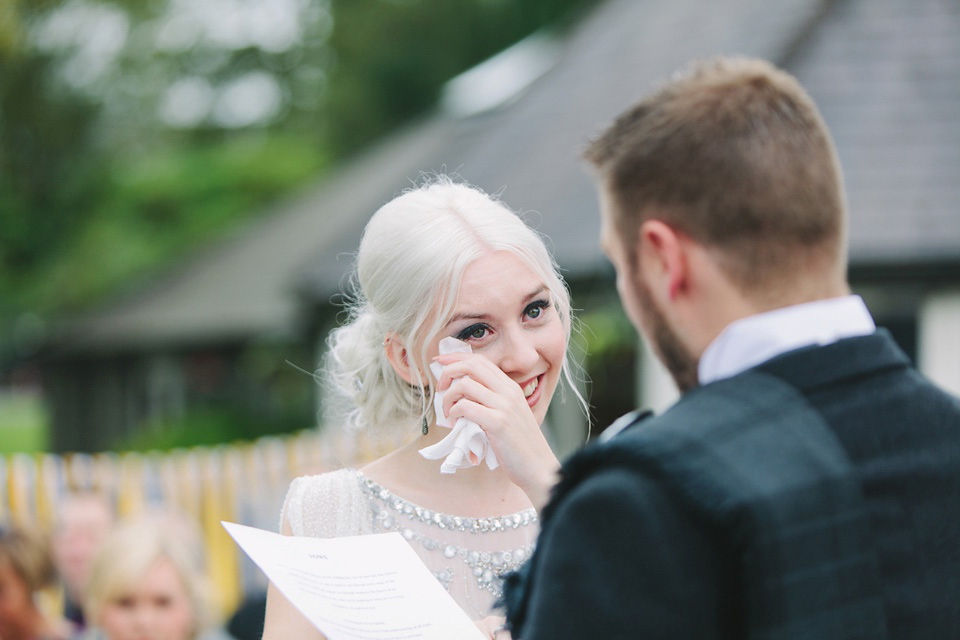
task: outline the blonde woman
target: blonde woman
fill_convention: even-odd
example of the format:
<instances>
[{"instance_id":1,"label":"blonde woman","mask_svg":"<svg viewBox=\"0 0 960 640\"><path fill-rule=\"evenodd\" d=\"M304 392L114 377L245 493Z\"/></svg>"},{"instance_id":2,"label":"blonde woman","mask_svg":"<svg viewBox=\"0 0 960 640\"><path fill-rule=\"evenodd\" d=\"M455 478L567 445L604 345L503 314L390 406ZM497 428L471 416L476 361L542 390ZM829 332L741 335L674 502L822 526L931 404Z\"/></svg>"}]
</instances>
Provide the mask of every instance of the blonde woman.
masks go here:
<instances>
[{"instance_id":1,"label":"blonde woman","mask_svg":"<svg viewBox=\"0 0 960 640\"><path fill-rule=\"evenodd\" d=\"M88 623L95 631L93 637L109 640L196 640L206 625L209 604L202 574L198 547L183 539L182 528L174 526L166 519L149 518L122 524L106 538L94 558L90 571L85 612Z\"/></svg>"},{"instance_id":2,"label":"blonde woman","mask_svg":"<svg viewBox=\"0 0 960 640\"><path fill-rule=\"evenodd\" d=\"M501 592L502 575L520 566L532 551L539 526L535 506L543 503L542 487L549 487L559 465L540 428L561 376L569 376L566 354L571 322L569 294L541 238L500 202L476 189L442 178L403 194L380 208L367 224L356 259L356 283L348 322L331 333L324 370L333 393L348 410L346 420L357 428L376 433L401 429L412 435L408 444L364 467L299 478L292 483L281 516L281 532L293 535L327 537L399 531L464 611L492 638L501 620L491 617L492 605ZM272 586L268 599L264 639L322 637ZM441 411L453 426L462 417L484 431L472 458L461 451L444 458L452 431L439 425L433 399L438 391L444 392ZM441 341L451 337L464 352L441 355ZM432 363L443 368L439 378L429 369ZM503 468L522 469L509 476Z\"/></svg>"}]
</instances>

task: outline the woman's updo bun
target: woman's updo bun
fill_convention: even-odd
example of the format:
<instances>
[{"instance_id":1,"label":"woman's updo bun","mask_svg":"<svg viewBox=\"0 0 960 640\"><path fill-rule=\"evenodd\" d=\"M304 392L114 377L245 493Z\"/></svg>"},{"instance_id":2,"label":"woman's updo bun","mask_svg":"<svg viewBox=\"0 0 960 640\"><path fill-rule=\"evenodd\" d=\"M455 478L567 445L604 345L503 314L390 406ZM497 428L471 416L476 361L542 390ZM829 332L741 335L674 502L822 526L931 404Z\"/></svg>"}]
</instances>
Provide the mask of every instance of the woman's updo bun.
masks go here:
<instances>
[{"instance_id":1,"label":"woman's updo bun","mask_svg":"<svg viewBox=\"0 0 960 640\"><path fill-rule=\"evenodd\" d=\"M415 408L408 403L408 395L394 384L398 378L387 358L383 344L385 333L371 311L363 307L352 309L348 323L332 331L327 341L328 347L324 369L331 391L340 396L339 411L347 413L345 417L349 425L359 427L368 425L390 423L405 415L407 420Z\"/></svg>"}]
</instances>

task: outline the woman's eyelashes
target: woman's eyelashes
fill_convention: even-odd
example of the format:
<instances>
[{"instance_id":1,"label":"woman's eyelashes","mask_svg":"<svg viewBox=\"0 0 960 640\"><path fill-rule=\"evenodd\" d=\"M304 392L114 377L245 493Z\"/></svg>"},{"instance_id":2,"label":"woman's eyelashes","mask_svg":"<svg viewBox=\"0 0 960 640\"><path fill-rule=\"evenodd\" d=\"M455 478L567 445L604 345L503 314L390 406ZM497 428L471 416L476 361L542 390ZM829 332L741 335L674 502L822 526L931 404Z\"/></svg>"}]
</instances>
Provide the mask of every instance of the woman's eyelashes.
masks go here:
<instances>
[{"instance_id":1,"label":"woman's eyelashes","mask_svg":"<svg viewBox=\"0 0 960 640\"><path fill-rule=\"evenodd\" d=\"M476 323L467 327L453 336L459 340L467 342L479 342L489 337L493 329L487 323ZM526 322L543 320L547 311L551 305L549 300L544 299L529 303L523 310L523 316L521 320Z\"/></svg>"},{"instance_id":2,"label":"woman's eyelashes","mask_svg":"<svg viewBox=\"0 0 960 640\"><path fill-rule=\"evenodd\" d=\"M475 340L473 341L481 340L486 337L489 332L489 327L486 325L481 323L477 323L466 328L454 336L459 340L464 341Z\"/></svg>"},{"instance_id":3,"label":"woman's eyelashes","mask_svg":"<svg viewBox=\"0 0 960 640\"><path fill-rule=\"evenodd\" d=\"M549 300L542 299L530 303L524 310L524 315L529 318L535 320L541 318L546 310L551 306Z\"/></svg>"}]
</instances>

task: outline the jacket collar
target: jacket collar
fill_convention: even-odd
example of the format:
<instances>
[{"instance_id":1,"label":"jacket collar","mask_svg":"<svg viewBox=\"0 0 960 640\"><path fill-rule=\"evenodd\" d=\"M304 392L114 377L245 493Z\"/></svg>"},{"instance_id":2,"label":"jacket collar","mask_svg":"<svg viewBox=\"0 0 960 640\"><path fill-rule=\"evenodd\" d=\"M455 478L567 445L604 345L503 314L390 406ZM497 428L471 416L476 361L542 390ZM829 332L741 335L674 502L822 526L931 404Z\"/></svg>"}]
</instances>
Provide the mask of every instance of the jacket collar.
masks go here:
<instances>
[{"instance_id":1,"label":"jacket collar","mask_svg":"<svg viewBox=\"0 0 960 640\"><path fill-rule=\"evenodd\" d=\"M903 369L911 366L909 358L895 343L888 331L879 328L874 334L844 339L825 346L809 346L785 353L759 365L757 369L785 379L801 390L808 390L816 387L836 384L845 380L886 369Z\"/></svg>"}]
</instances>

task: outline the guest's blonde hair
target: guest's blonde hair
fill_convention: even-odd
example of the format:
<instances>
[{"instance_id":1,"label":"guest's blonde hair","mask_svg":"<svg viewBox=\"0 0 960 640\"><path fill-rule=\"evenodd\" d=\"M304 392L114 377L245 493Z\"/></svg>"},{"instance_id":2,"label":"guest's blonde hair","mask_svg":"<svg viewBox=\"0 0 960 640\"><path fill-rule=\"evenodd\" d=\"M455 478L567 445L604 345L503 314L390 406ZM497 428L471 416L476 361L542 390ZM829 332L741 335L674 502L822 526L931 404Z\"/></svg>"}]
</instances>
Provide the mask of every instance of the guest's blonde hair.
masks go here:
<instances>
[{"instance_id":1,"label":"guest's blonde hair","mask_svg":"<svg viewBox=\"0 0 960 640\"><path fill-rule=\"evenodd\" d=\"M368 222L358 251L346 324L331 332L323 370L332 396L328 405L346 412L345 422L356 427L387 428L394 425L412 426L425 416L433 401L429 381L421 378L420 371L426 371L426 355L430 340L440 332L452 315L462 275L470 263L495 251L508 251L522 258L547 286L569 342L571 326L570 295L541 237L501 202L479 190L441 175L420 187L407 191L381 207ZM409 384L396 373L385 354L384 339L388 334L401 341L411 362L416 384ZM576 391L571 379L569 362L566 358L562 369L569 386ZM344 418L333 416L335 422Z\"/></svg>"},{"instance_id":2,"label":"guest's blonde hair","mask_svg":"<svg viewBox=\"0 0 960 640\"><path fill-rule=\"evenodd\" d=\"M7 562L13 570L23 581L27 589L32 593L52 584L56 576L48 538L42 531L15 527L0 527L0 562Z\"/></svg>"},{"instance_id":3,"label":"guest's blonde hair","mask_svg":"<svg viewBox=\"0 0 960 640\"><path fill-rule=\"evenodd\" d=\"M180 535L183 528L171 525L170 519L156 518L144 518L119 525L101 544L92 562L84 608L87 619L98 625L105 606L132 591L157 560L166 559L172 564L182 582L192 611L194 624L192 638L196 638L209 621L208 613L210 601L208 588L202 572L202 560L199 549L189 540L185 541Z\"/></svg>"}]
</instances>

